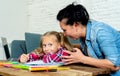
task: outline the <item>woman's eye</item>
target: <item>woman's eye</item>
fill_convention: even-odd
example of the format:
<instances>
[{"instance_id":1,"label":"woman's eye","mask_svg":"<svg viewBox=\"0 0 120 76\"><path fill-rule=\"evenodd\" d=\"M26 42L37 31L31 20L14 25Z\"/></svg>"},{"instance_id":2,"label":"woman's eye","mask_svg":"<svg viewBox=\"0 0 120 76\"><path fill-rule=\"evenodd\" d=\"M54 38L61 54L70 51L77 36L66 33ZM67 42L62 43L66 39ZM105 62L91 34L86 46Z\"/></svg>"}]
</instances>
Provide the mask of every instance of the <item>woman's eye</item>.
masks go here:
<instances>
[{"instance_id":1,"label":"woman's eye","mask_svg":"<svg viewBox=\"0 0 120 76\"><path fill-rule=\"evenodd\" d=\"M65 32L65 30L62 31Z\"/></svg>"}]
</instances>

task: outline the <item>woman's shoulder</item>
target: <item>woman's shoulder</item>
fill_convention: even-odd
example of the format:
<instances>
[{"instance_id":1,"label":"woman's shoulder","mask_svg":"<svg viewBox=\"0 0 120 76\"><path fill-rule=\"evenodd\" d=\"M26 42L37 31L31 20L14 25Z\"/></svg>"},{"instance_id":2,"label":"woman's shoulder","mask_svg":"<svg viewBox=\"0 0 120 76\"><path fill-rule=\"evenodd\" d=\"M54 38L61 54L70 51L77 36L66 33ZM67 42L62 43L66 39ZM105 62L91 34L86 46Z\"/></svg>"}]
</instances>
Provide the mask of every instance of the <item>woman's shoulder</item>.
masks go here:
<instances>
[{"instance_id":1,"label":"woman's shoulder","mask_svg":"<svg viewBox=\"0 0 120 76\"><path fill-rule=\"evenodd\" d=\"M110 26L112 25L107 24L107 23L94 20L91 20L90 23L91 27L91 31L96 31L96 32L100 30L105 30L107 31L112 30L116 30L112 27Z\"/></svg>"},{"instance_id":2,"label":"woman's shoulder","mask_svg":"<svg viewBox=\"0 0 120 76\"><path fill-rule=\"evenodd\" d=\"M99 21L93 20L91 20L89 21L93 28L94 27L98 27L109 26L107 23Z\"/></svg>"}]
</instances>

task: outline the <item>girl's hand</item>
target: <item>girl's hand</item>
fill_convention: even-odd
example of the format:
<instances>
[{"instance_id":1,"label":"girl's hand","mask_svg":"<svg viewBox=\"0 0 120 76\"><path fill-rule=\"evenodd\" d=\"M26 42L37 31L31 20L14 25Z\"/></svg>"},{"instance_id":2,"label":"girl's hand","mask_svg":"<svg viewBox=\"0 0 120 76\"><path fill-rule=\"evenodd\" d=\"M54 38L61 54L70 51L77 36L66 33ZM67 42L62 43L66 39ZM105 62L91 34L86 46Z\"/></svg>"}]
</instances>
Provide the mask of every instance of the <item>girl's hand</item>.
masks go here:
<instances>
[{"instance_id":1,"label":"girl's hand","mask_svg":"<svg viewBox=\"0 0 120 76\"><path fill-rule=\"evenodd\" d=\"M69 54L69 56L62 56L63 60L62 58L62 61L65 62L65 64L69 64L76 63L83 62L83 60L85 56L81 51L80 49L76 48L73 49L76 51L73 52L65 50L65 52Z\"/></svg>"},{"instance_id":2,"label":"girl's hand","mask_svg":"<svg viewBox=\"0 0 120 76\"><path fill-rule=\"evenodd\" d=\"M27 62L29 59L29 55L27 54L22 54L20 57L20 62L23 63Z\"/></svg>"}]
</instances>

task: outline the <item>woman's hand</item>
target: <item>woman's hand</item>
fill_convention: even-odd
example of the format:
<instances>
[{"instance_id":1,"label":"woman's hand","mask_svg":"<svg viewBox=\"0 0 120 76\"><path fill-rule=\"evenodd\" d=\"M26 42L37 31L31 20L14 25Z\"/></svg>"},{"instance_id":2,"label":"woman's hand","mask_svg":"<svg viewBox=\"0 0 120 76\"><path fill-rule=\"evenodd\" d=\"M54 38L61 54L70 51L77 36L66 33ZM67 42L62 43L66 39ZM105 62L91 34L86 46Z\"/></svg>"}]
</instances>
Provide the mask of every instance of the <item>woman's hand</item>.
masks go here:
<instances>
[{"instance_id":1,"label":"woman's hand","mask_svg":"<svg viewBox=\"0 0 120 76\"><path fill-rule=\"evenodd\" d=\"M29 55L27 54L22 54L20 57L20 62L23 63L27 62L29 59Z\"/></svg>"},{"instance_id":2,"label":"woman's hand","mask_svg":"<svg viewBox=\"0 0 120 76\"><path fill-rule=\"evenodd\" d=\"M86 56L81 52L81 50L77 48L74 48L75 52L67 51L68 50L64 51L70 55L68 56L62 56L63 60L62 58L62 61L65 62L65 64L69 64L76 63L83 62L83 58Z\"/></svg>"}]
</instances>

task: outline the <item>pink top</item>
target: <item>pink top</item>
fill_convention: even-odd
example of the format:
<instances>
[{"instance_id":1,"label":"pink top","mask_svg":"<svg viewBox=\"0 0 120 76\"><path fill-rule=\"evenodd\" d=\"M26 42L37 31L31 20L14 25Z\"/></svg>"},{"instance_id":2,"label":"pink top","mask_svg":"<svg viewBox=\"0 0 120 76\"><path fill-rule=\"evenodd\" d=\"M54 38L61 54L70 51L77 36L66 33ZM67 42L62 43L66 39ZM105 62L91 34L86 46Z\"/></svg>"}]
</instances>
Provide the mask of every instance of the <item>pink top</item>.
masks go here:
<instances>
[{"instance_id":1,"label":"pink top","mask_svg":"<svg viewBox=\"0 0 120 76\"><path fill-rule=\"evenodd\" d=\"M59 48L57 53L53 54L44 54L42 57L43 61L46 63L56 62L60 62L62 60L61 56L63 55L67 56L68 54L62 50L64 50L64 48ZM37 54L33 53L31 53L29 54L29 58L28 62L31 61L35 61L40 59L41 57L40 58Z\"/></svg>"}]
</instances>

